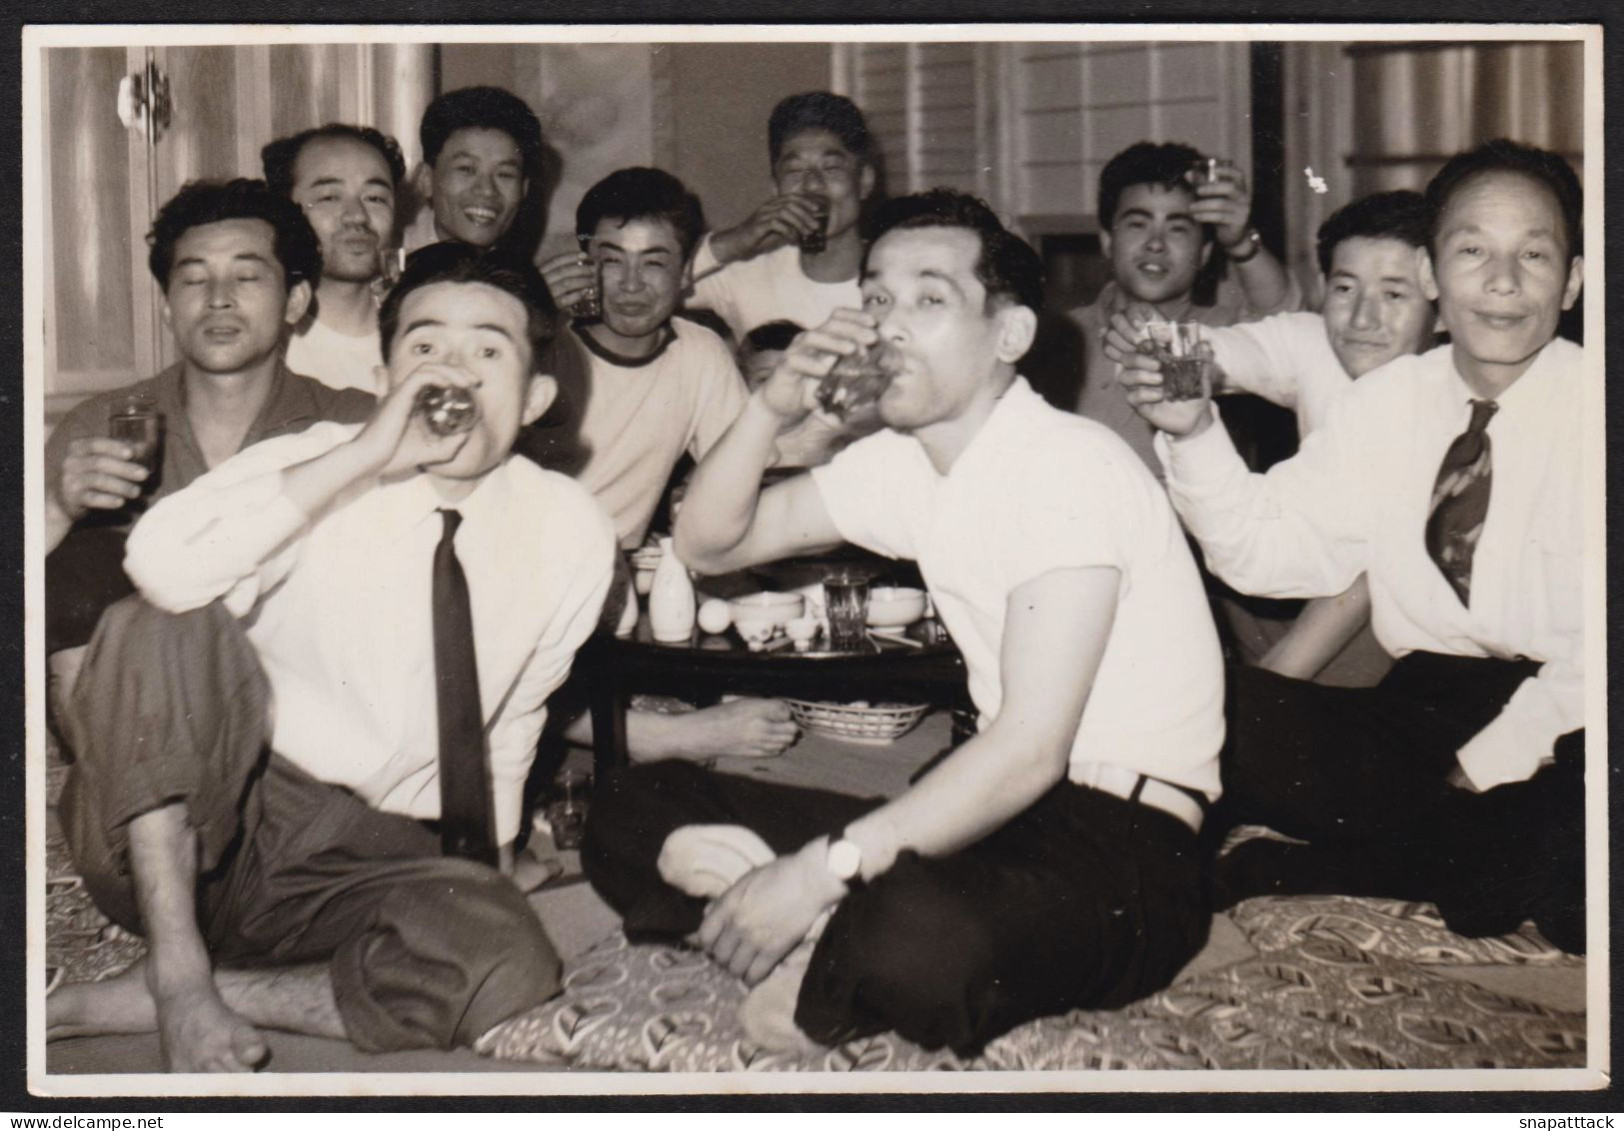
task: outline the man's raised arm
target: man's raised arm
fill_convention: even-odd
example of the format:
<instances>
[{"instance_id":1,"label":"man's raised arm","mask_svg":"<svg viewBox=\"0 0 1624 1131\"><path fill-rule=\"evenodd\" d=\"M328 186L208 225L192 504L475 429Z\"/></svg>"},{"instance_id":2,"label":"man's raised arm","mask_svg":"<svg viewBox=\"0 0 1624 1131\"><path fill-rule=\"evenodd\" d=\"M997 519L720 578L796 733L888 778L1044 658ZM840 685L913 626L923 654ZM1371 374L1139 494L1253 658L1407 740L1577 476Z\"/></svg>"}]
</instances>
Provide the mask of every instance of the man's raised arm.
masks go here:
<instances>
[{"instance_id":1,"label":"man's raised arm","mask_svg":"<svg viewBox=\"0 0 1624 1131\"><path fill-rule=\"evenodd\" d=\"M837 545L842 540L810 476L801 475L761 492L761 475L773 462L777 437L810 413L816 385L840 357L869 345L877 338L872 319L858 312L843 309L822 326L798 336L773 373L751 397L727 433L710 449L693 476L675 529L676 551L683 562L705 573L717 573Z\"/></svg>"}]
</instances>

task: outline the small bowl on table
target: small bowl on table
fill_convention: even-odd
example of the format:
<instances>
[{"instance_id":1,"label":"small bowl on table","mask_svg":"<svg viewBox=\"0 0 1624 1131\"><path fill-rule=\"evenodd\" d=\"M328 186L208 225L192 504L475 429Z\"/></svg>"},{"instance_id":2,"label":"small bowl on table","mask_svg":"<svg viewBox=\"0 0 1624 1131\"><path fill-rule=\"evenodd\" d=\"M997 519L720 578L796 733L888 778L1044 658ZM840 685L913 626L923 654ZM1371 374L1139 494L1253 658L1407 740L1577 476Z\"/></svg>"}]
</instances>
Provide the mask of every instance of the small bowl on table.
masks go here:
<instances>
[{"instance_id":1,"label":"small bowl on table","mask_svg":"<svg viewBox=\"0 0 1624 1131\"><path fill-rule=\"evenodd\" d=\"M895 587L883 586L870 589L868 599L867 624L874 629L900 630L922 618L926 607L926 595L924 590L908 587Z\"/></svg>"},{"instance_id":2,"label":"small bowl on table","mask_svg":"<svg viewBox=\"0 0 1624 1131\"><path fill-rule=\"evenodd\" d=\"M734 624L739 625L755 621L768 621L780 629L791 620L803 617L805 610L805 596L799 593L771 592L760 592L728 600Z\"/></svg>"}]
</instances>

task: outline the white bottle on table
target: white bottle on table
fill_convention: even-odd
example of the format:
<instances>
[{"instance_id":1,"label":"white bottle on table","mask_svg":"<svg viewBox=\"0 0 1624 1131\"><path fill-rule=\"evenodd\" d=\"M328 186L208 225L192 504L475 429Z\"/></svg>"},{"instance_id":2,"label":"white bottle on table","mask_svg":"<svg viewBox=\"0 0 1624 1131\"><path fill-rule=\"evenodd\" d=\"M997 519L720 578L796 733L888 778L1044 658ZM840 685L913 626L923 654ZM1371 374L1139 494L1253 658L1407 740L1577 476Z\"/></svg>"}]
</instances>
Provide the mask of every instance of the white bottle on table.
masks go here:
<instances>
[{"instance_id":1,"label":"white bottle on table","mask_svg":"<svg viewBox=\"0 0 1624 1131\"><path fill-rule=\"evenodd\" d=\"M681 642L690 639L695 626L697 607L696 596L687 568L675 554L672 538L661 538L662 556L654 574L648 600L648 615L651 633L654 639L661 642Z\"/></svg>"}]
</instances>

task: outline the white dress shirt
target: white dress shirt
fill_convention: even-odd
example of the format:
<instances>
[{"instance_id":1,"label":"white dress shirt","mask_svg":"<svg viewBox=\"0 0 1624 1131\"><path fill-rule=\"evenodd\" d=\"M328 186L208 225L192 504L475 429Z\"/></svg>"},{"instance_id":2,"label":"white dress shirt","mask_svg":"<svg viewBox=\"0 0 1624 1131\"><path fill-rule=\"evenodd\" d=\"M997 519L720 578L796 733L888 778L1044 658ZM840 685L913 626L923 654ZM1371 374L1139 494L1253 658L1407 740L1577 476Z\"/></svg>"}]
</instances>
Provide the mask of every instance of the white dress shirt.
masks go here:
<instances>
[{"instance_id":1,"label":"white dress shirt","mask_svg":"<svg viewBox=\"0 0 1624 1131\"><path fill-rule=\"evenodd\" d=\"M1019 377L945 476L938 473L917 439L887 429L854 443L811 475L841 536L885 555L916 560L938 611L965 658L971 695L984 724L997 717L1003 704L1002 648L1008 599L1021 585L1055 570L1108 566L1119 572L1115 618L1070 750L1070 777L1087 785L1089 768L1102 762L1216 796L1220 792L1218 754L1224 737L1222 660L1218 640L1194 559L1164 493L1138 456L1104 425L1052 408Z\"/></svg>"},{"instance_id":2,"label":"white dress shirt","mask_svg":"<svg viewBox=\"0 0 1624 1131\"><path fill-rule=\"evenodd\" d=\"M1210 427L1190 441L1156 437L1172 500L1216 573L1240 591L1266 596L1311 597L1342 592L1362 571L1369 574L1376 638L1395 657L1417 650L1472 657L1532 658L1545 666L1516 691L1500 715L1457 753L1462 767L1478 788L1527 779L1550 755L1557 736L1584 726L1582 393L1583 351L1570 341L1552 341L1502 397L1487 430L1492 444L1493 477L1488 514L1474 557L1469 608L1462 605L1424 548L1424 532L1437 471L1450 442L1467 428L1472 394L1455 370L1450 345L1396 360L1357 381L1293 458L1260 475L1249 473L1221 427Z\"/></svg>"},{"instance_id":3,"label":"white dress shirt","mask_svg":"<svg viewBox=\"0 0 1624 1131\"><path fill-rule=\"evenodd\" d=\"M1322 314L1306 312L1276 314L1255 322L1204 329L1203 334L1212 345L1217 366L1224 373L1226 391L1255 394L1275 404L1295 410L1300 439L1323 425L1335 400L1354 383L1331 347Z\"/></svg>"},{"instance_id":4,"label":"white dress shirt","mask_svg":"<svg viewBox=\"0 0 1624 1131\"><path fill-rule=\"evenodd\" d=\"M427 819L439 816L437 703L431 609L433 555L444 525L437 511L445 504L426 475L358 482L310 519L282 491L282 469L322 455L357 434L361 426L326 423L251 447L157 505L138 523L128 543L126 570L145 597L159 608L182 613L221 597L244 624L272 686L275 708L272 747L312 776L350 789L379 810ZM610 581L614 548L610 522L592 498L571 479L510 457L455 506L464 518L456 536L456 551L469 586L482 707L490 753L498 843L509 843L518 831L522 788L545 717L546 699L568 674L574 654L594 628Z\"/></svg>"}]
</instances>

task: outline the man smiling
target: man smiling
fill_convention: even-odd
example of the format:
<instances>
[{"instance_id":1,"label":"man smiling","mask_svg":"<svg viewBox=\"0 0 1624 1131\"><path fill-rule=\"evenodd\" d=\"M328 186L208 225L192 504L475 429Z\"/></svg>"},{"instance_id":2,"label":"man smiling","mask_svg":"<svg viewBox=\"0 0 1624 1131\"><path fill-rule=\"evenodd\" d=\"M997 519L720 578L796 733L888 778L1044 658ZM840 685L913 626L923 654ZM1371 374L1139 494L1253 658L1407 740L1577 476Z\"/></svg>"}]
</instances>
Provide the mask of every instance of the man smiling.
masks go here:
<instances>
[{"instance_id":1,"label":"man smiling","mask_svg":"<svg viewBox=\"0 0 1624 1131\"><path fill-rule=\"evenodd\" d=\"M966 662L980 731L902 795L888 802L785 787L676 765L636 767L601 784L582 857L590 880L625 917L628 933L696 937L716 960L754 985L745 1020L758 1044L809 1038L826 1045L891 1028L926 1046L972 1051L1021 1021L1070 1008L1119 1006L1165 986L1205 938L1195 847L1204 805L1218 791L1216 754L1222 739L1222 675L1216 636L1189 549L1160 487L1116 437L1099 425L1050 408L1015 371L1032 342L1043 291L1039 257L976 199L943 190L889 202L863 269L863 312L847 310L800 336L695 474L677 528L683 560L715 573L850 541L890 556L915 559ZM821 468L760 490L778 436L812 410L817 384L839 358L879 342L891 379L878 405L885 430L855 442ZM728 878L693 866L711 844L747 862Z\"/></svg>"},{"instance_id":2,"label":"man smiling","mask_svg":"<svg viewBox=\"0 0 1624 1131\"><path fill-rule=\"evenodd\" d=\"M1368 572L1377 637L1399 662L1375 689L1324 688L1250 668L1234 672L1233 746L1225 753L1226 800L1237 820L1261 822L1310 843L1250 842L1221 858L1218 875L1222 901L1264 892L1344 892L1432 900L1453 928L1467 934L1503 933L1530 917L1564 950L1585 949L1583 808L1584 684L1583 351L1555 335L1560 317L1578 298L1583 276L1580 184L1560 156L1498 140L1451 159L1427 187L1431 237L1418 265L1426 297L1435 298L1451 344L1392 362L1358 381L1296 457L1260 476L1247 474L1206 401L1164 402L1157 377L1125 369L1131 398L1158 428L1171 496L1216 573L1244 592L1312 597L1342 590L1361 571Z\"/></svg>"},{"instance_id":3,"label":"man smiling","mask_svg":"<svg viewBox=\"0 0 1624 1131\"><path fill-rule=\"evenodd\" d=\"M73 856L101 910L149 940L148 960L112 981L64 986L49 1000L49 1034L157 1031L172 1071L243 1071L261 1065L269 1049L257 1026L346 1038L368 1051L472 1044L489 1026L544 999L558 988L558 957L518 889L489 865L510 869L524 783L551 695L596 621L611 577L612 533L599 508L577 484L508 454L521 425L544 410L555 389L533 364L551 325L529 280L464 245L444 244L416 255L380 312L390 391L365 426L326 424L252 448L153 508L132 534L127 567L141 594L110 609L91 644L70 722L80 754L62 804ZM461 388L478 406L471 429L448 436L432 431L414 406L429 386Z\"/></svg>"},{"instance_id":4,"label":"man smiling","mask_svg":"<svg viewBox=\"0 0 1624 1131\"><path fill-rule=\"evenodd\" d=\"M500 88L481 86L458 89L439 96L426 109L419 128L423 160L414 176L414 186L428 207L406 234L406 248L413 249L436 241L457 240L486 250L509 235L534 177L539 174L542 149L542 129L534 113L518 96Z\"/></svg>"}]
</instances>

